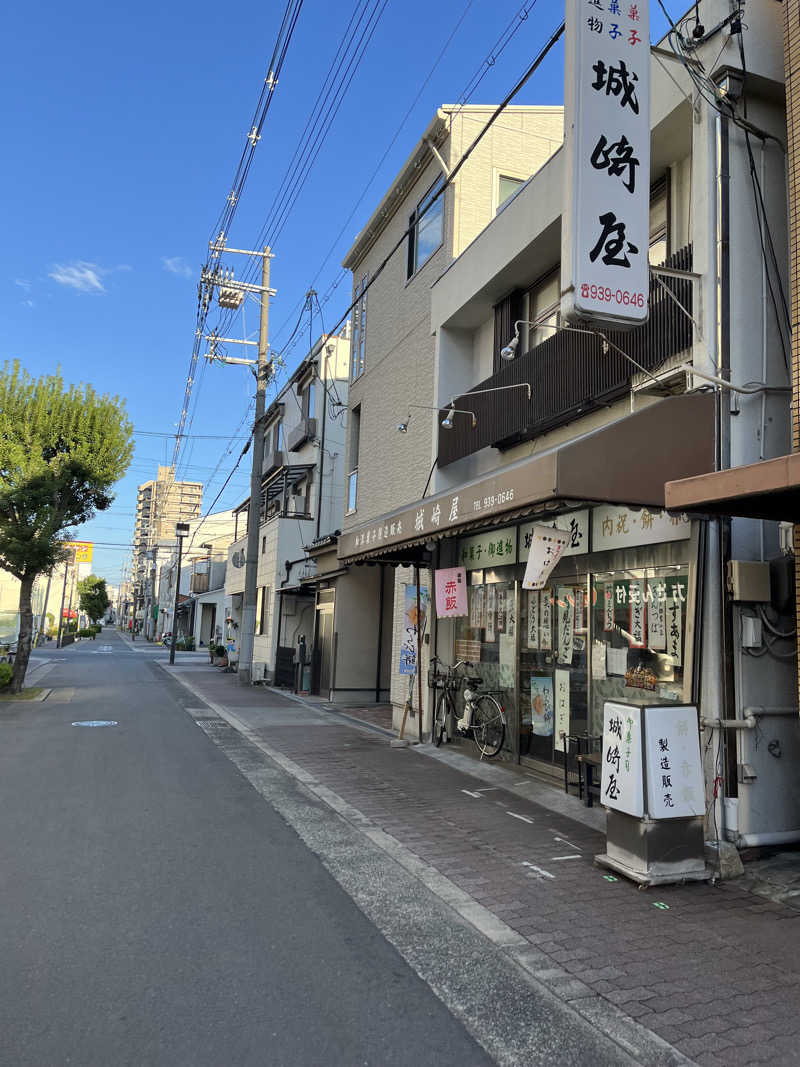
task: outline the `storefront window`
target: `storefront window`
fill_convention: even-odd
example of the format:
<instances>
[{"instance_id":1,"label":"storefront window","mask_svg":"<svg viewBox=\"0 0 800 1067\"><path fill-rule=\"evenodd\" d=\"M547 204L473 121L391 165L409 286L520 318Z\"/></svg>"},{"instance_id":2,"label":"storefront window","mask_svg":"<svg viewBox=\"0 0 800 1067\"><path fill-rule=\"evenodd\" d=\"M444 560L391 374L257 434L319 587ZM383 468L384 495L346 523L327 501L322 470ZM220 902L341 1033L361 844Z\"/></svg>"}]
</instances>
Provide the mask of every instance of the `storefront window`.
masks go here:
<instances>
[{"instance_id":1,"label":"storefront window","mask_svg":"<svg viewBox=\"0 0 800 1067\"><path fill-rule=\"evenodd\" d=\"M687 613L689 578L688 565L671 566L604 572L599 572L592 577L592 649L591 653L592 693L590 729L592 733L602 732L603 703L607 700L634 700L641 703L665 703L682 701L684 692L684 670L686 659Z\"/></svg>"},{"instance_id":2,"label":"storefront window","mask_svg":"<svg viewBox=\"0 0 800 1067\"><path fill-rule=\"evenodd\" d=\"M488 569L471 571L469 575L468 598L469 615L456 620L455 643L455 660L466 660L475 664L477 672L482 679L481 691L493 691L505 709L508 721L514 721L514 702L516 679L516 587L513 565ZM508 751L513 747L511 731L507 729L504 747Z\"/></svg>"}]
</instances>

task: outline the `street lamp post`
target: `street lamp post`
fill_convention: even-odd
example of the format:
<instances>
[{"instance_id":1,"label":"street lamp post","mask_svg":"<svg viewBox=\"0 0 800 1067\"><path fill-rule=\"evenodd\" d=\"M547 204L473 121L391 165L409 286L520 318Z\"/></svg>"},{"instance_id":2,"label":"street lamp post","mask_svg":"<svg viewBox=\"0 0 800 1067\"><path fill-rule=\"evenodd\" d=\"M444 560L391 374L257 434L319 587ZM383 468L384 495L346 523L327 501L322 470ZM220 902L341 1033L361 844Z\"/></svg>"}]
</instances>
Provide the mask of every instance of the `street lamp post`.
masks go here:
<instances>
[{"instance_id":1,"label":"street lamp post","mask_svg":"<svg viewBox=\"0 0 800 1067\"><path fill-rule=\"evenodd\" d=\"M169 661L170 665L174 665L175 659L175 652L177 636L177 614L179 602L179 594L183 538L188 535L190 527L189 523L181 522L177 522L175 531L178 544L177 567L172 630L172 638L170 650L170 657Z\"/></svg>"}]
</instances>

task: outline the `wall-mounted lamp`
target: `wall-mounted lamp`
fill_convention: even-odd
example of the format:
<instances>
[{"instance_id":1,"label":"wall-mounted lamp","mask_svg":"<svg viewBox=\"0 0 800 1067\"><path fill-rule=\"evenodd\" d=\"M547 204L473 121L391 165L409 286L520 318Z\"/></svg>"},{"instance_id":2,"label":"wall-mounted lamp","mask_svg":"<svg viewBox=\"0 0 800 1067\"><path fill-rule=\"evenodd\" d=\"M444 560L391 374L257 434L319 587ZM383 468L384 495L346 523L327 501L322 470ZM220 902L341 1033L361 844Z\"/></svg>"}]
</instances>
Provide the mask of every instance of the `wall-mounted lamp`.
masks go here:
<instances>
[{"instance_id":1,"label":"wall-mounted lamp","mask_svg":"<svg viewBox=\"0 0 800 1067\"><path fill-rule=\"evenodd\" d=\"M477 425L477 420L474 412L467 410L455 408L453 400L447 406L449 410L440 424L447 429L453 429L453 416L456 414L463 414L471 416L473 430ZM406 419L398 424L396 428L397 432L406 434L408 432L412 408L424 410L440 412L441 408L425 405L410 404L408 414Z\"/></svg>"},{"instance_id":2,"label":"wall-mounted lamp","mask_svg":"<svg viewBox=\"0 0 800 1067\"><path fill-rule=\"evenodd\" d=\"M520 339L520 326L525 325L535 328L545 325L551 325L544 322L544 318L548 317L553 314L551 309L541 320L519 320L514 323L514 335L507 345L502 348L500 354L501 359L509 361L514 360Z\"/></svg>"}]
</instances>

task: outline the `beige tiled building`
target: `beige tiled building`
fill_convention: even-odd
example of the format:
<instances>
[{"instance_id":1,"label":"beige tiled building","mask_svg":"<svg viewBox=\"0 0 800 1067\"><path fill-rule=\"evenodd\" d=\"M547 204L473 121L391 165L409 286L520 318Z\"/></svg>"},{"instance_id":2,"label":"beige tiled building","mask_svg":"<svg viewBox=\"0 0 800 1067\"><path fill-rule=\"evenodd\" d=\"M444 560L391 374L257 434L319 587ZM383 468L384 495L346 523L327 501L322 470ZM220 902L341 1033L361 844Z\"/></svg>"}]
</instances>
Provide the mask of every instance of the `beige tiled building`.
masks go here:
<instances>
[{"instance_id":1,"label":"beige tiled building","mask_svg":"<svg viewBox=\"0 0 800 1067\"><path fill-rule=\"evenodd\" d=\"M354 299L368 287L354 309L348 421L347 485L343 533L424 494L436 455L437 413L430 408L437 393L435 339L431 329L431 287L454 260L473 242L501 208L560 147L563 137L563 108L551 106L509 106L481 139L439 199L433 199L491 117L494 106L440 107L396 178L361 231L342 264L352 272ZM382 633L383 642L391 642L390 693L398 718L408 693L407 677L398 673L400 643L405 631L405 587L415 581L413 569L380 566L373 601L362 608L364 617L373 621L386 614L392 617L391 633ZM358 633L359 658L385 662L387 649L379 647L381 627L369 625L369 648L364 648L365 632ZM348 635L336 626L339 658L348 658ZM430 576L426 571L420 584L430 590Z\"/></svg>"}]
</instances>

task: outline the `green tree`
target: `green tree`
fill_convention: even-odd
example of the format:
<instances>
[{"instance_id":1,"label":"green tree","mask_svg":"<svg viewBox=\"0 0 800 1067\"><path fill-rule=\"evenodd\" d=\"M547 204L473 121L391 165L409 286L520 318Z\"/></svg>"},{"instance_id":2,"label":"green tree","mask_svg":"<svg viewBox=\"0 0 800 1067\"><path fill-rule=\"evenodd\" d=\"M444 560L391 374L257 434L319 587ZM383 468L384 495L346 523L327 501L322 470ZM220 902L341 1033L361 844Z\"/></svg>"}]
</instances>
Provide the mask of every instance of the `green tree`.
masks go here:
<instances>
[{"instance_id":1,"label":"green tree","mask_svg":"<svg viewBox=\"0 0 800 1067\"><path fill-rule=\"evenodd\" d=\"M99 396L90 385L66 386L60 372L34 380L16 361L0 370L0 565L20 580L20 629L11 688L14 693L22 689L30 653L33 627L31 596L36 576L51 569L62 557L70 529L85 523L113 502L112 486L127 471L132 455L132 429L123 404L117 397Z\"/></svg>"},{"instance_id":2,"label":"green tree","mask_svg":"<svg viewBox=\"0 0 800 1067\"><path fill-rule=\"evenodd\" d=\"M92 623L102 618L110 604L110 600L107 592L105 579L100 578L93 573L85 578L78 581L77 586L79 597L79 606L81 611L85 613Z\"/></svg>"}]
</instances>

